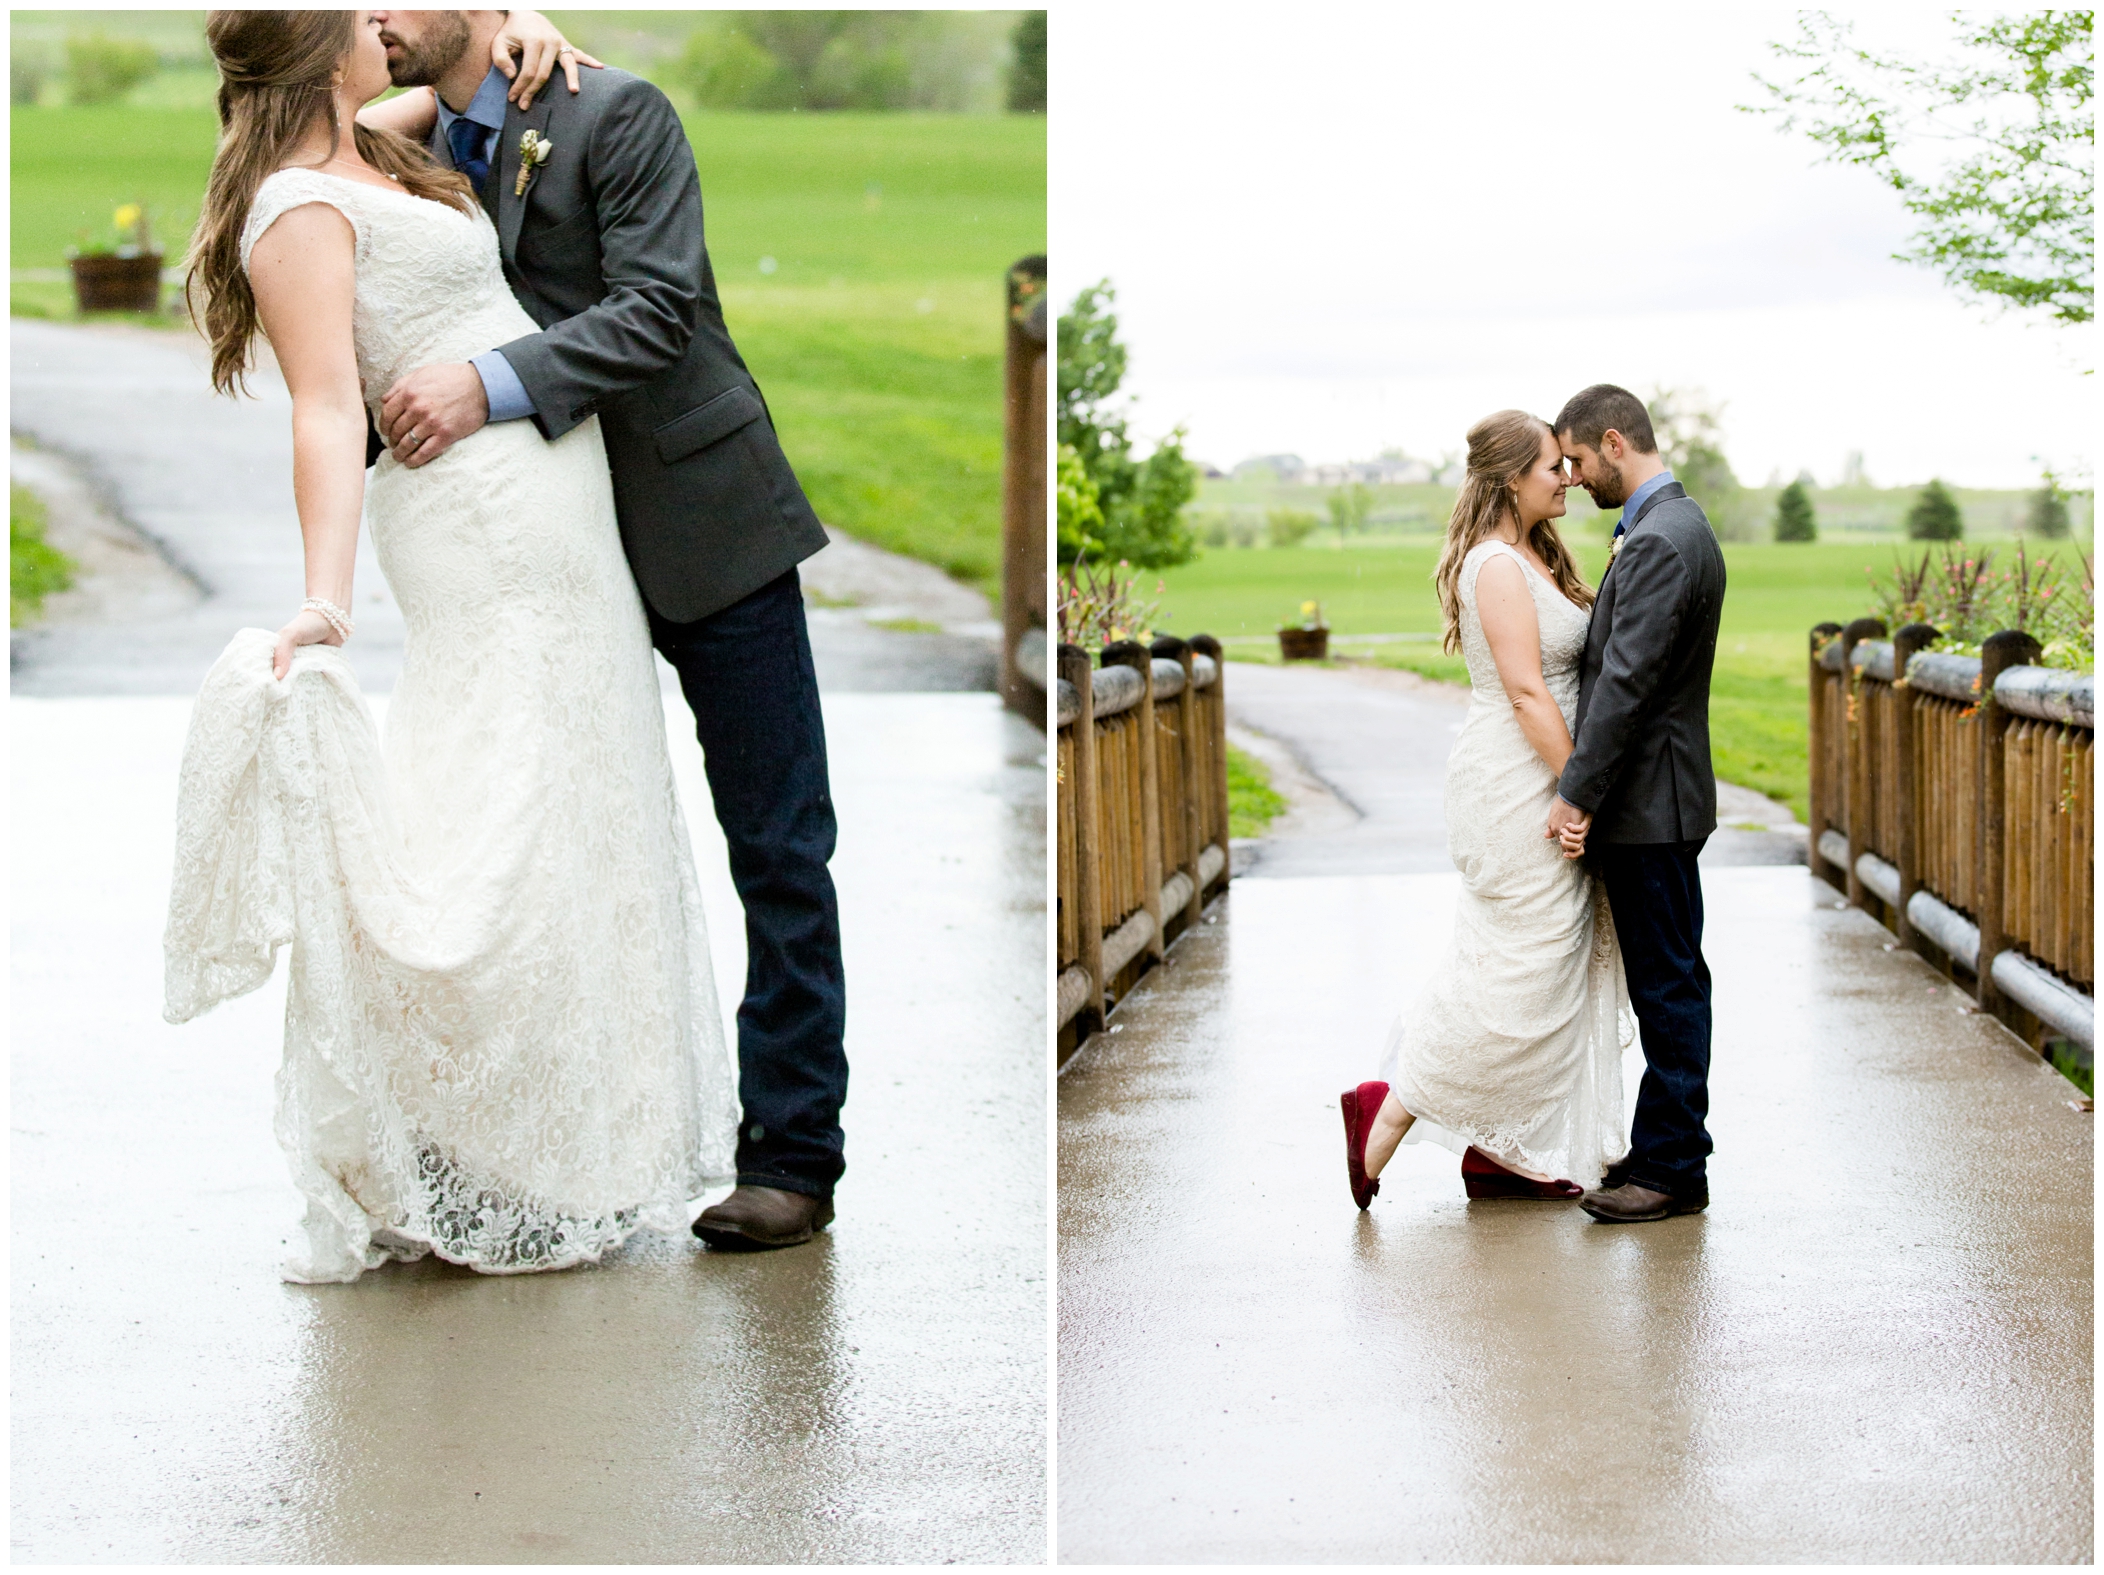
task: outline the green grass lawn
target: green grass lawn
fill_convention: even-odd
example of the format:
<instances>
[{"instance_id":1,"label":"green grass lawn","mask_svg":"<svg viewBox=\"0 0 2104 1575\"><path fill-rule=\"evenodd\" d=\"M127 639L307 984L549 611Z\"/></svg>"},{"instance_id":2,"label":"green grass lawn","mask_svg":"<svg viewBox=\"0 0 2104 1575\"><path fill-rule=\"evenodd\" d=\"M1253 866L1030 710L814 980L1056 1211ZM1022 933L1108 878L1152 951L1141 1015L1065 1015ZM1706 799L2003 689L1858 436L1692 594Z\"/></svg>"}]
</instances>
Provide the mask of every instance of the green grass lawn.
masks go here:
<instances>
[{"instance_id":1,"label":"green grass lawn","mask_svg":"<svg viewBox=\"0 0 2104 1575\"><path fill-rule=\"evenodd\" d=\"M1885 574L1897 553L1913 544L1885 543L1725 544L1729 581L1712 689L1712 751L1719 776L1777 798L1806 816L1807 639L1811 626L1822 621L1844 622L1875 611L1866 566ZM1320 600L1332 629L1333 657L1413 670L1446 682L1467 682L1464 664L1440 651L1441 618L1431 579L1439 548L1428 544L1385 548L1215 550L1164 574L1158 628L1187 636L1202 632L1221 638L1233 659L1275 662L1277 623L1295 619L1303 599ZM1604 544L1580 539L1573 544L1584 575L1595 584L1607 558ZM1419 633L1421 641L1354 644L1352 634ZM2059 542L2053 550L2071 560L2075 548Z\"/></svg>"},{"instance_id":2,"label":"green grass lawn","mask_svg":"<svg viewBox=\"0 0 2104 1575\"><path fill-rule=\"evenodd\" d=\"M1010 263L1046 246L1045 117L887 114L787 115L696 113L685 119L701 173L710 245L729 325L777 415L783 441L823 519L861 538L925 560L990 590L998 583L1004 278ZM12 268L58 269L81 231L100 234L118 203L143 199L172 258L194 223L215 140L210 111L116 106L16 109L12 115ZM10 291L16 314L71 315L64 283L16 282Z\"/></svg>"},{"instance_id":3,"label":"green grass lawn","mask_svg":"<svg viewBox=\"0 0 2104 1575\"><path fill-rule=\"evenodd\" d=\"M11 482L10 510L11 629L36 621L45 596L70 588L78 567L71 558L45 541L47 518L43 502L27 489Z\"/></svg>"},{"instance_id":4,"label":"green grass lawn","mask_svg":"<svg viewBox=\"0 0 2104 1575\"><path fill-rule=\"evenodd\" d=\"M1269 768L1262 761L1231 745L1226 756L1229 803L1230 837L1235 838L1262 837L1271 821L1287 809L1286 799L1274 789Z\"/></svg>"}]
</instances>

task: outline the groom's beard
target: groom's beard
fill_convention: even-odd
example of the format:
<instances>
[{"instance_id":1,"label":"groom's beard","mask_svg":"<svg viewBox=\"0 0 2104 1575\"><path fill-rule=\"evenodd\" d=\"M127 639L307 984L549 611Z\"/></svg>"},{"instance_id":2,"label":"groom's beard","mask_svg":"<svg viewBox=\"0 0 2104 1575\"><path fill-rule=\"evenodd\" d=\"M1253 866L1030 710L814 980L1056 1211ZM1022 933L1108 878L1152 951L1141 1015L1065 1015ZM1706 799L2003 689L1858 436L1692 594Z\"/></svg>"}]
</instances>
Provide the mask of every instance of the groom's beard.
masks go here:
<instances>
[{"instance_id":1,"label":"groom's beard","mask_svg":"<svg viewBox=\"0 0 2104 1575\"><path fill-rule=\"evenodd\" d=\"M463 15L457 12L431 12L422 36L414 42L389 34L383 34L383 41L396 43L402 51L401 59L389 61L390 78L396 87L406 88L434 85L457 64L471 41L471 31Z\"/></svg>"},{"instance_id":2,"label":"groom's beard","mask_svg":"<svg viewBox=\"0 0 2104 1575\"><path fill-rule=\"evenodd\" d=\"M1620 507L1627 502L1629 489L1620 470L1603 459L1600 464L1606 475L1596 480L1588 480L1584 484L1595 505L1602 510Z\"/></svg>"}]
</instances>

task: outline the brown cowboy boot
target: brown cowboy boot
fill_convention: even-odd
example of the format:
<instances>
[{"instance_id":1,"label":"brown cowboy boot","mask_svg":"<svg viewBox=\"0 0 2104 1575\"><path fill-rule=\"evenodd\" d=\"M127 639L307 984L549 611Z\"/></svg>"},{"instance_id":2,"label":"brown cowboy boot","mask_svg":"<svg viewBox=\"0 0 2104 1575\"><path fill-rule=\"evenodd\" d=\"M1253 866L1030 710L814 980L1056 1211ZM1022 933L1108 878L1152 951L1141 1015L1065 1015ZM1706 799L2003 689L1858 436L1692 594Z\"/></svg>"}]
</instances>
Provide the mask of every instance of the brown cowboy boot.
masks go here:
<instances>
[{"instance_id":1,"label":"brown cowboy boot","mask_svg":"<svg viewBox=\"0 0 2104 1575\"><path fill-rule=\"evenodd\" d=\"M814 1231L828 1226L836 1216L831 1200L768 1187L740 1184L727 1198L703 1211L692 1225L693 1233L711 1248L726 1251L751 1251L790 1246L810 1241Z\"/></svg>"},{"instance_id":2,"label":"brown cowboy boot","mask_svg":"<svg viewBox=\"0 0 2104 1575\"><path fill-rule=\"evenodd\" d=\"M1682 1197L1658 1191L1633 1181L1626 1181L1613 1188L1586 1192L1580 1201L1581 1208L1594 1219L1607 1223L1649 1222L1677 1215L1701 1212L1709 1203L1706 1187L1701 1193Z\"/></svg>"}]
</instances>

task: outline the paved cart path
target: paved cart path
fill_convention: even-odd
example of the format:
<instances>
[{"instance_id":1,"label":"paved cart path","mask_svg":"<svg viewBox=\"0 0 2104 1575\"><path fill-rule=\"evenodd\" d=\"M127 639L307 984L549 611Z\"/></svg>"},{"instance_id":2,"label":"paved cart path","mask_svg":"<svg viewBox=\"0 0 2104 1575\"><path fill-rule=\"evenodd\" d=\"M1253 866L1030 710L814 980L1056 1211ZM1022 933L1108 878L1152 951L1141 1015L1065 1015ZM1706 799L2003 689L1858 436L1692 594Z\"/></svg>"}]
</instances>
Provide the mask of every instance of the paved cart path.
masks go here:
<instances>
[{"instance_id":1,"label":"paved cart path","mask_svg":"<svg viewBox=\"0 0 2104 1575\"><path fill-rule=\"evenodd\" d=\"M161 1022L161 946L186 700L126 697L12 702L12 1505L13 1556L20 1562L697 1563L1029 1562L1045 1549L1045 1173L1042 736L986 695L830 695L852 1079L838 1224L808 1247L755 1256L707 1254L692 1238L641 1234L602 1267L498 1279L436 1262L382 1267L349 1286L291 1287L276 1272L300 1209L271 1133L272 1079L282 1043L283 978L180 1029ZM673 727L674 762L694 836L724 1009L735 1009L744 972L742 931L692 737Z\"/></svg>"},{"instance_id":2,"label":"paved cart path","mask_svg":"<svg viewBox=\"0 0 2104 1575\"><path fill-rule=\"evenodd\" d=\"M254 398L226 399L210 392L208 349L192 334L110 326L86 327L18 319L11 321L11 426L53 458L17 465L18 479L47 494L82 486L113 520L96 523L156 547L170 567L149 587L127 580L135 595L100 598L122 633L60 598L61 617L14 638L14 694L194 694L204 673L238 627L278 628L299 602L301 546L291 494L290 398L267 356L249 382ZM999 628L983 596L932 568L833 533L835 543L802 566L820 686L834 692L993 689ZM402 661L403 624L366 535L360 539L352 663L367 694L391 692ZM909 620L915 633L879 626ZM676 688L670 668L660 663L661 678ZM53 475L54 459L73 473Z\"/></svg>"},{"instance_id":3,"label":"paved cart path","mask_svg":"<svg viewBox=\"0 0 2104 1575\"><path fill-rule=\"evenodd\" d=\"M991 689L995 638L980 596L925 567L842 540L809 562L806 587L863 604L811 608L841 834L836 860L850 1001L849 1165L833 1230L805 1249L741 1258L646 1233L600 1268L515 1278L481 1278L434 1261L381 1269L349 1287L287 1287L276 1274L299 1209L271 1134L271 1080L282 1042L283 979L180 1030L161 1022L161 956L179 752L197 682L237 627L281 623L300 582L282 387L265 375L250 405L210 397L197 344L183 336L14 321L13 426L37 447L16 460L93 571L51 624L17 641L12 708L12 1537L22 1562L1032 1562L1046 1546L1043 735L999 709ZM668 678L668 729L708 906L720 997L733 1010L744 981L743 935L690 718ZM385 697L400 663L401 624L369 555L361 570L353 664L368 695ZM870 620L891 614L945 626L942 634L882 631Z\"/></svg>"},{"instance_id":4,"label":"paved cart path","mask_svg":"<svg viewBox=\"0 0 2104 1575\"><path fill-rule=\"evenodd\" d=\"M1327 874L1349 832L1319 815L1305 843L1273 846L1063 1070L1059 1090L1059 1547L1062 1560L1349 1562L2072 1562L2092 1558L2092 1118L2069 1107L2074 1090L1932 970L1797 866L1705 869L1717 1010L1710 1212L1648 1226L1602 1227L1569 1205L1466 1202L1451 1153L1407 1145L1363 1217L1344 1187L1337 1091L1374 1072L1384 1034L1445 949L1457 878L1405 862L1443 854L1436 787L1451 710L1369 703L1356 729L1343 676L1293 673L1270 685L1229 669L1230 708L1315 765L1351 752L1360 808L1433 809L1415 853L1403 836L1362 840L1363 873Z\"/></svg>"}]
</instances>

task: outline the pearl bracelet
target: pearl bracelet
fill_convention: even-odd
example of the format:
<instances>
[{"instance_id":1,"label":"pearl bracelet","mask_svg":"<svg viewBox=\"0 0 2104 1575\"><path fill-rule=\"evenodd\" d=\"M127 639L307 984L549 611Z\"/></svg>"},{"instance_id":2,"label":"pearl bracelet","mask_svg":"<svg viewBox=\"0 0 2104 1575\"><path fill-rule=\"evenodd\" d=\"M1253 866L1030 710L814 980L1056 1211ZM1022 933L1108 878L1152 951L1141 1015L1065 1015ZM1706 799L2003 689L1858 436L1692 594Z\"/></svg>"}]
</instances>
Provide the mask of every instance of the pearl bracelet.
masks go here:
<instances>
[{"instance_id":1,"label":"pearl bracelet","mask_svg":"<svg viewBox=\"0 0 2104 1575\"><path fill-rule=\"evenodd\" d=\"M302 610L312 610L318 612L329 624L342 640L349 641L356 627L347 612L325 599L309 597L302 604Z\"/></svg>"}]
</instances>

